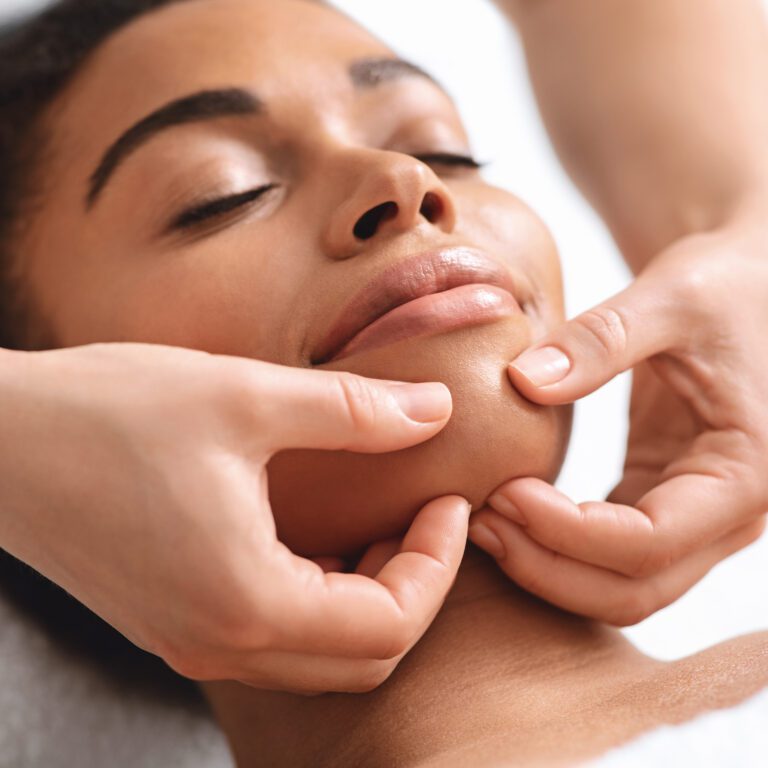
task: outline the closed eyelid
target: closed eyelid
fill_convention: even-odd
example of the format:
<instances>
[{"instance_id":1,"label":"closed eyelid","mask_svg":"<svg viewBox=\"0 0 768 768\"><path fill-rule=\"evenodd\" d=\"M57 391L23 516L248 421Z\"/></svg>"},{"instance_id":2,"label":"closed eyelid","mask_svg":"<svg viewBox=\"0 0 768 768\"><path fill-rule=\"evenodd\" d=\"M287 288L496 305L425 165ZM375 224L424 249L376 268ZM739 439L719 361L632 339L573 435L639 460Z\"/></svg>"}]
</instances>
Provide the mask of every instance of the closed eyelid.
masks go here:
<instances>
[{"instance_id":1,"label":"closed eyelid","mask_svg":"<svg viewBox=\"0 0 768 768\"><path fill-rule=\"evenodd\" d=\"M92 208L112 176L125 159L158 133L176 126L224 117L261 115L266 113L266 107L261 98L251 91L241 87L233 87L201 91L175 100L157 109L130 127L105 151L95 169L90 175L85 202L87 211ZM432 76L416 65L400 59L389 57L359 59L348 64L348 73L354 87L359 90L374 89L385 83L409 77L418 77L428 80L442 90L442 86Z\"/></svg>"},{"instance_id":2,"label":"closed eyelid","mask_svg":"<svg viewBox=\"0 0 768 768\"><path fill-rule=\"evenodd\" d=\"M126 131L110 146L89 178L89 187L86 199L86 209L92 208L106 185L119 166L133 153L155 136L161 132L180 125L213 120L224 117L261 115L264 110L262 102L253 94L238 88L204 91L177 100L160 108L141 120Z\"/></svg>"},{"instance_id":3,"label":"closed eyelid","mask_svg":"<svg viewBox=\"0 0 768 768\"><path fill-rule=\"evenodd\" d=\"M165 234L190 229L209 220L225 216L247 205L258 201L265 195L278 187L277 183L269 183L238 193L234 193L213 198L207 201L190 206L175 216L165 230Z\"/></svg>"}]
</instances>

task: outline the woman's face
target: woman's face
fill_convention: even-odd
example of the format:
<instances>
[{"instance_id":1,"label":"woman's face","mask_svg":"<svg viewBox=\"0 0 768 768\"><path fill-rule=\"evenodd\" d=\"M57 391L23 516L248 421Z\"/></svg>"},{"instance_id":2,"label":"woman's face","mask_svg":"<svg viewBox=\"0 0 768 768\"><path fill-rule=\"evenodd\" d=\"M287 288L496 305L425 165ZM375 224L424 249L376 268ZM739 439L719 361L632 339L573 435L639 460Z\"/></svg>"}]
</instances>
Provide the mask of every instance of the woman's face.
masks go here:
<instances>
[{"instance_id":1,"label":"woman's face","mask_svg":"<svg viewBox=\"0 0 768 768\"><path fill-rule=\"evenodd\" d=\"M350 371L386 379L446 382L454 396L454 416L439 437L412 449L379 456L310 451L282 453L270 463L271 496L282 540L301 553L349 552L370 541L401 532L422 503L444 493L459 493L479 505L499 483L521 474L553 478L563 457L569 412L532 406L517 395L506 379L506 364L562 316L560 275L554 246L541 221L512 195L487 185L470 163L467 138L453 104L439 86L338 12L306 0L187 0L144 16L117 33L90 59L46 117L52 138L44 169L45 191L25 242L21 267L33 300L56 346L127 340L175 345L305 367Z\"/></svg>"}]
</instances>

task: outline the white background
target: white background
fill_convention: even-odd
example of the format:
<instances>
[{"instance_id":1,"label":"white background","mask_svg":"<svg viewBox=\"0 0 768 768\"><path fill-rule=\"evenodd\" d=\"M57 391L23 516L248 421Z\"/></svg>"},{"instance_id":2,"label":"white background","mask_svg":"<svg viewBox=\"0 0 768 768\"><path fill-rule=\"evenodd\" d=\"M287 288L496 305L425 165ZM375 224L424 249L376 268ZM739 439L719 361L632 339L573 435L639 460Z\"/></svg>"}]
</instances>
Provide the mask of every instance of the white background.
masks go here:
<instances>
[{"instance_id":1,"label":"white background","mask_svg":"<svg viewBox=\"0 0 768 768\"><path fill-rule=\"evenodd\" d=\"M527 81L524 63L514 32L488 1L462 0L336 0L336 4L358 19L399 51L436 75L453 94L467 123L477 156L492 161L486 178L515 192L533 206L551 227L563 258L569 313L574 315L620 289L629 277L602 224L564 176L543 132ZM682 656L738 634L768 628L768 535L759 542L721 565L677 603L626 632L645 651L662 659ZM603 497L620 475L625 435L628 382L625 376L582 402L578 408L573 443L559 485L577 500ZM42 4L35 0L0 0L0 14L10 14Z\"/></svg>"}]
</instances>

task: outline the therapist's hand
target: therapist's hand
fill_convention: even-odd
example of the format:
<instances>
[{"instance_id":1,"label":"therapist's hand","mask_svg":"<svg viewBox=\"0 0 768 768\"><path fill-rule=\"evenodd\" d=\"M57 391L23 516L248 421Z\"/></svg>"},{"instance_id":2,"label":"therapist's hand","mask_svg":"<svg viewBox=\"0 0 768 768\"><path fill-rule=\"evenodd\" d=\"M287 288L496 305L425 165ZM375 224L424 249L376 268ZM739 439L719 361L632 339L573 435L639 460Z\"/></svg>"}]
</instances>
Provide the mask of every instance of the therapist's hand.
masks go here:
<instances>
[{"instance_id":1,"label":"therapist's hand","mask_svg":"<svg viewBox=\"0 0 768 768\"><path fill-rule=\"evenodd\" d=\"M266 463L275 452L289 448L317 448L372 452L400 449L433 437L445 425L451 414L451 395L442 384L401 385L364 379L350 374L308 371L166 347L128 344L93 346L39 353L0 352L0 544L73 594L138 645L162 657L181 674L197 679L236 679L257 686L306 692L369 690L383 681L431 623L455 577L466 542L468 503L454 496L434 500L420 512L395 554L372 575L325 573L319 564L297 557L277 541L267 494Z\"/></svg>"},{"instance_id":2,"label":"therapist's hand","mask_svg":"<svg viewBox=\"0 0 768 768\"><path fill-rule=\"evenodd\" d=\"M634 624L678 598L725 557L755 540L761 534L768 505L768 231L762 218L754 227L742 225L684 239L653 260L628 289L555 330L511 363L510 374L514 386L530 400L543 404L569 403L592 392L620 372L634 367L629 441L623 478L607 501L576 504L543 481L526 477L506 483L471 520L470 538L497 558L502 570L523 587L560 607L619 625Z\"/></svg>"}]
</instances>

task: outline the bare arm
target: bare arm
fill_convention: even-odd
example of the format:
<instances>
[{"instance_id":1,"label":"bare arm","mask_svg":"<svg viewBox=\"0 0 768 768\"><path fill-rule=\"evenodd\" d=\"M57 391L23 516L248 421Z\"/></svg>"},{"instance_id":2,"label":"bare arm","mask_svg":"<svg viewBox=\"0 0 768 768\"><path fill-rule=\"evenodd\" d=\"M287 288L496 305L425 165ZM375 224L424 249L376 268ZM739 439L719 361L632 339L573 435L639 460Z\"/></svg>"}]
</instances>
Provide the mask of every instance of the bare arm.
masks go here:
<instances>
[{"instance_id":1,"label":"bare arm","mask_svg":"<svg viewBox=\"0 0 768 768\"><path fill-rule=\"evenodd\" d=\"M764 394L768 371L764 329L768 327L768 28L759 0L497 0L519 25L542 114L566 168L606 221L637 278L630 286L538 340L509 366L512 383L530 400L547 406L571 402L594 391L622 371L634 370L630 427L623 477L606 502L575 503L541 480L520 477L503 486L474 517L470 535L481 548L496 536L493 552L503 570L521 586L567 609L619 624L635 623L678 598L718 562L761 536L768 506L768 408Z\"/></svg>"},{"instance_id":2,"label":"bare arm","mask_svg":"<svg viewBox=\"0 0 768 768\"><path fill-rule=\"evenodd\" d=\"M759 0L500 0L499 5L512 16L521 34L533 84L547 128L567 170L610 227L627 260L636 271L663 248L686 234L714 229L755 195L765 196L768 189L768 26Z\"/></svg>"}]
</instances>

